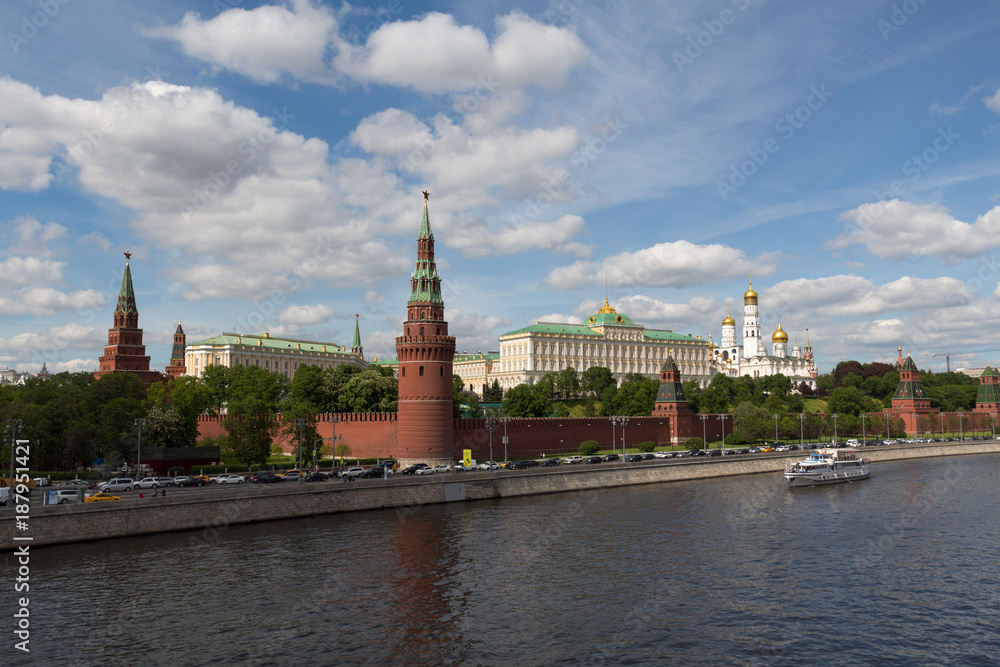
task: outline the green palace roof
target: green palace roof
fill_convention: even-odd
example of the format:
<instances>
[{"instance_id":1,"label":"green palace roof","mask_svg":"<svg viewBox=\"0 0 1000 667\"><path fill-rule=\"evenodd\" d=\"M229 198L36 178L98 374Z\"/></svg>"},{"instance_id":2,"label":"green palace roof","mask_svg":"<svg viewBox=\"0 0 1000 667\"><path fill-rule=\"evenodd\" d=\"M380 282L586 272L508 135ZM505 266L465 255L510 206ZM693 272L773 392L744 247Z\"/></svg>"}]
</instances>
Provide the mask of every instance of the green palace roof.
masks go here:
<instances>
[{"instance_id":1,"label":"green palace roof","mask_svg":"<svg viewBox=\"0 0 1000 667\"><path fill-rule=\"evenodd\" d=\"M455 363L462 362L468 362L482 360L500 360L500 352L492 352L490 353L482 353L468 354L470 353L455 354L453 360Z\"/></svg>"},{"instance_id":2,"label":"green palace roof","mask_svg":"<svg viewBox=\"0 0 1000 667\"><path fill-rule=\"evenodd\" d=\"M218 336L189 344L193 346L210 346L214 347L231 346L240 346L253 349L290 350L344 356L354 356L342 346L334 343L329 343L272 337L269 333L247 334L224 333Z\"/></svg>"},{"instance_id":3,"label":"green palace roof","mask_svg":"<svg viewBox=\"0 0 1000 667\"><path fill-rule=\"evenodd\" d=\"M500 338L521 334L538 334L576 336L598 339L604 339L603 335L592 327L600 326L604 323L599 323L588 326L584 325L545 323L540 322L529 326L502 334ZM644 329L644 337L650 341L695 343L700 342L707 342L695 336L675 333L671 331ZM633 321L626 316L622 316L626 321L625 326L639 327Z\"/></svg>"}]
</instances>

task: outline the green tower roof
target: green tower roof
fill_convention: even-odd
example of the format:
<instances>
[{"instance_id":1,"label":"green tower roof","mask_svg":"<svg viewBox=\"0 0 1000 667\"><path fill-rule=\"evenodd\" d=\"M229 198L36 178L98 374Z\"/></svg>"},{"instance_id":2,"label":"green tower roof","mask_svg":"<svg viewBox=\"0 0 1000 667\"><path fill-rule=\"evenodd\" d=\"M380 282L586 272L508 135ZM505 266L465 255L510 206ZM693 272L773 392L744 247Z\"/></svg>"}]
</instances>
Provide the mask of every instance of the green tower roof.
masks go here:
<instances>
[{"instance_id":1,"label":"green tower roof","mask_svg":"<svg viewBox=\"0 0 1000 667\"><path fill-rule=\"evenodd\" d=\"M129 263L130 253L125 251L126 265L124 271L117 305L115 313L134 314L138 314L133 287Z\"/></svg>"}]
</instances>

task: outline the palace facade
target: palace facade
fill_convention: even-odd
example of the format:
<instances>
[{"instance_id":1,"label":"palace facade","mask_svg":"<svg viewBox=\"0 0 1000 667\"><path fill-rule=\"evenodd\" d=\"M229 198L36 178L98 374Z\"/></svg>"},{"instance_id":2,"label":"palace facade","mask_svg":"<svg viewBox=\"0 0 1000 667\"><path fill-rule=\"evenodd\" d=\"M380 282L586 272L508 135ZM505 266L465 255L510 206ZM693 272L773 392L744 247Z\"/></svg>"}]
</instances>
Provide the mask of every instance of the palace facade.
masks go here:
<instances>
[{"instance_id":1,"label":"palace facade","mask_svg":"<svg viewBox=\"0 0 1000 667\"><path fill-rule=\"evenodd\" d=\"M605 305L582 324L540 322L500 335L499 352L456 355L453 369L462 379L465 387L481 396L484 389L497 380L504 391L523 383L532 385L547 374L573 368L580 374L594 366L608 368L618 383L631 374L641 374L653 379L659 379L661 368L668 357L673 357L684 381L695 380L704 388L717 372L711 356L712 345L701 337L676 333L669 330L649 329L635 322L627 315L618 312L605 299Z\"/></svg>"}]
</instances>

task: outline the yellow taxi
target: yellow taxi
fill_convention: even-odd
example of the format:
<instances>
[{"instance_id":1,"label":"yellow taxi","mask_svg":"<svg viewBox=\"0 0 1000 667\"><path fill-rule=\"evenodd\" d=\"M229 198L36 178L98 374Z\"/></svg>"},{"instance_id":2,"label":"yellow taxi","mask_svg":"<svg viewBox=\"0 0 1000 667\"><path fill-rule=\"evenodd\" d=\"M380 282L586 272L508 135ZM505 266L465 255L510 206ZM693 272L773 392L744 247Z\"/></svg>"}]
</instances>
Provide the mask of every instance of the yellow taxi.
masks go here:
<instances>
[{"instance_id":1,"label":"yellow taxi","mask_svg":"<svg viewBox=\"0 0 1000 667\"><path fill-rule=\"evenodd\" d=\"M87 496L84 501L86 503L108 501L120 501L121 498L106 492L100 492Z\"/></svg>"},{"instance_id":2,"label":"yellow taxi","mask_svg":"<svg viewBox=\"0 0 1000 667\"><path fill-rule=\"evenodd\" d=\"M300 477L304 477L308 472L296 469L286 471L282 476L286 480L296 480Z\"/></svg>"},{"instance_id":3,"label":"yellow taxi","mask_svg":"<svg viewBox=\"0 0 1000 667\"><path fill-rule=\"evenodd\" d=\"M206 475L191 475L190 477L193 479L199 480L205 484L209 484L212 480Z\"/></svg>"},{"instance_id":4,"label":"yellow taxi","mask_svg":"<svg viewBox=\"0 0 1000 667\"><path fill-rule=\"evenodd\" d=\"M766 446L762 447L761 452L765 453L770 452L774 452L774 447L770 446Z\"/></svg>"}]
</instances>

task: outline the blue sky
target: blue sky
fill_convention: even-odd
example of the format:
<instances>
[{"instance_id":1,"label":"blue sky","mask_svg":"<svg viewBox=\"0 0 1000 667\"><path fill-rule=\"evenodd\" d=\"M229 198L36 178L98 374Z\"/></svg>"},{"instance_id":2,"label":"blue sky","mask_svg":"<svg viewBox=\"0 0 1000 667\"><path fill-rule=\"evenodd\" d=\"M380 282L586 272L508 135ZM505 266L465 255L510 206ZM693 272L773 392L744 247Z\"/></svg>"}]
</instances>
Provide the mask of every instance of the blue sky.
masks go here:
<instances>
[{"instance_id":1,"label":"blue sky","mask_svg":"<svg viewBox=\"0 0 1000 667\"><path fill-rule=\"evenodd\" d=\"M357 312L367 356L390 357L403 320L424 188L428 190L449 322L460 352L494 350L500 334L540 320L580 322L603 303L606 279L611 304L645 326L717 338L728 305L739 323L747 276L752 274L766 333L781 323L794 342L809 333L822 373L842 359L893 360L898 344L925 368L943 368L947 352L956 368L1000 360L995 333L1000 322L1000 77L997 3L839 1L835 2L509 2L262 3L243 1L132 3L34 0L10 2L0 20L0 274L0 363L17 369L94 370L104 345L128 248L147 351L155 368L164 368L178 319L192 342L224 331L257 332L349 344Z\"/></svg>"}]
</instances>

